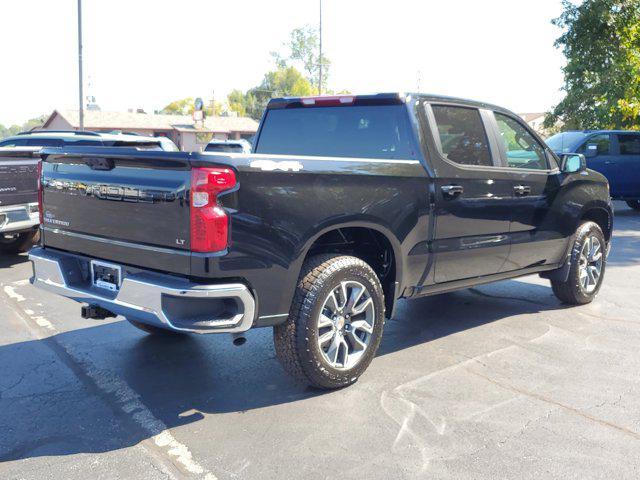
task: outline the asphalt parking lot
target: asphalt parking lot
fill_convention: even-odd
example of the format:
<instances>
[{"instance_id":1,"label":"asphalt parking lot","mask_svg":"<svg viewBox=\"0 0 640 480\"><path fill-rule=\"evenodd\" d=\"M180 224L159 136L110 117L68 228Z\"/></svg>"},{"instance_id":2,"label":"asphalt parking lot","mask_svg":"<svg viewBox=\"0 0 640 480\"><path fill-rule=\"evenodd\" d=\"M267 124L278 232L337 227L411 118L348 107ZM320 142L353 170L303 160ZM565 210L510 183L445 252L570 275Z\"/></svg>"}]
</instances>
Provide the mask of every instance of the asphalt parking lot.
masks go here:
<instances>
[{"instance_id":1,"label":"asphalt parking lot","mask_svg":"<svg viewBox=\"0 0 640 480\"><path fill-rule=\"evenodd\" d=\"M27 282L31 269L25 255L0 259L0 479L199 478L203 479L366 478L519 478L639 478L640 465L640 214L616 203L616 226L603 289L594 304L566 309L553 296L547 282L533 276L444 295L402 302L395 318L388 322L380 351L372 366L354 386L324 394L294 385L276 362L269 329L250 331L246 346L234 348L228 336L149 337L119 319L103 322L80 319L79 305L32 288Z\"/></svg>"}]
</instances>

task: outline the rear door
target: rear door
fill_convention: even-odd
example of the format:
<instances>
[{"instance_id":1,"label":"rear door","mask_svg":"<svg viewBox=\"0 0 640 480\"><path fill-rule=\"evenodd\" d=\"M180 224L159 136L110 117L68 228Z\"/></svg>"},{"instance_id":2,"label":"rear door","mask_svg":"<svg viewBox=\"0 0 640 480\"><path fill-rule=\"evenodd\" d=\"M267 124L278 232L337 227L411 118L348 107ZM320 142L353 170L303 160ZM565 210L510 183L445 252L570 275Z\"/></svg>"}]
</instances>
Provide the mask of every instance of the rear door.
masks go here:
<instances>
[{"instance_id":1,"label":"rear door","mask_svg":"<svg viewBox=\"0 0 640 480\"><path fill-rule=\"evenodd\" d=\"M616 178L616 194L623 197L630 198L640 198L640 133L625 133L623 134L617 134L617 144L618 150L615 161L617 173Z\"/></svg>"},{"instance_id":2,"label":"rear door","mask_svg":"<svg viewBox=\"0 0 640 480\"><path fill-rule=\"evenodd\" d=\"M494 120L493 127L499 140L500 155L502 162L501 168L511 181L513 199L511 203L509 234L511 241L511 247L509 256L501 271L513 271L557 262L564 252L566 244L559 223L563 219L555 217L559 213L551 207L560 186L558 166L547 148L529 129L519 117L501 112L494 112Z\"/></svg>"},{"instance_id":3,"label":"rear door","mask_svg":"<svg viewBox=\"0 0 640 480\"><path fill-rule=\"evenodd\" d=\"M499 162L496 138L487 132L486 123L488 111L464 105L435 103L425 106L427 117L435 144L430 160L435 173L435 234L433 242L433 250L435 254L435 283L442 283L497 273L502 267L509 253L509 226L512 185L510 177L498 168Z\"/></svg>"}]
</instances>

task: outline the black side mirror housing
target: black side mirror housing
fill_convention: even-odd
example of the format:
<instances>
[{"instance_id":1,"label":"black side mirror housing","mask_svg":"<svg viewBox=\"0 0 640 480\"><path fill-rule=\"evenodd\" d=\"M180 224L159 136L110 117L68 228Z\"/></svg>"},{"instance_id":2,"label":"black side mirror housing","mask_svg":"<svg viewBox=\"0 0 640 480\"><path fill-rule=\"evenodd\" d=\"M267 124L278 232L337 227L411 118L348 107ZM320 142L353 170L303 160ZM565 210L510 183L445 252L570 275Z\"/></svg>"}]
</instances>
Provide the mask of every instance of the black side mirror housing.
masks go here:
<instances>
[{"instance_id":1,"label":"black side mirror housing","mask_svg":"<svg viewBox=\"0 0 640 480\"><path fill-rule=\"evenodd\" d=\"M570 153L562 155L561 171L565 173L578 173L586 170L587 168L586 160L585 155L576 153Z\"/></svg>"}]
</instances>

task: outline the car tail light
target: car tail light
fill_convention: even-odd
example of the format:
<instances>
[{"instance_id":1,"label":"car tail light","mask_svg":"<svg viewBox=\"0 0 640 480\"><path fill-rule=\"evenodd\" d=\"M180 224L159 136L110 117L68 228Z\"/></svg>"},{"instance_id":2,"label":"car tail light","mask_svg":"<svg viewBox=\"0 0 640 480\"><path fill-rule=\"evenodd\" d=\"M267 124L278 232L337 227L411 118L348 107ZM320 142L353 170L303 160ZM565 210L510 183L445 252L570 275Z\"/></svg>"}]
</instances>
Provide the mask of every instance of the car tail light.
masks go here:
<instances>
[{"instance_id":1,"label":"car tail light","mask_svg":"<svg viewBox=\"0 0 640 480\"><path fill-rule=\"evenodd\" d=\"M37 173L38 181L37 179L38 195L39 222L41 226L44 222L43 221L44 217L43 208L43 194L42 171L42 160L40 160L37 165Z\"/></svg>"},{"instance_id":2,"label":"car tail light","mask_svg":"<svg viewBox=\"0 0 640 480\"><path fill-rule=\"evenodd\" d=\"M216 252L224 250L228 244L228 217L225 211L218 203L218 194L231 189L236 186L236 178L233 170L221 167L217 168L210 168L193 168L191 175L191 200L190 204L191 226L191 250L195 252Z\"/></svg>"}]
</instances>

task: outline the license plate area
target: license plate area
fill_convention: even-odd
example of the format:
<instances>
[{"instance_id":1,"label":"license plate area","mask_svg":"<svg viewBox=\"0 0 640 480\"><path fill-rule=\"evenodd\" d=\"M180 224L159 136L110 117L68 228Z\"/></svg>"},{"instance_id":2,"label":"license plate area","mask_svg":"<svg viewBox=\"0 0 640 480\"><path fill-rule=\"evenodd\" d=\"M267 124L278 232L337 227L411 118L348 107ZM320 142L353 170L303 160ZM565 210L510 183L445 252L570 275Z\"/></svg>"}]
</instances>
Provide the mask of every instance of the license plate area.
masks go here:
<instances>
[{"instance_id":1,"label":"license plate area","mask_svg":"<svg viewBox=\"0 0 640 480\"><path fill-rule=\"evenodd\" d=\"M92 285L113 292L117 292L120 287L122 279L122 272L120 266L94 260L90 262L91 270L91 275Z\"/></svg>"}]
</instances>

